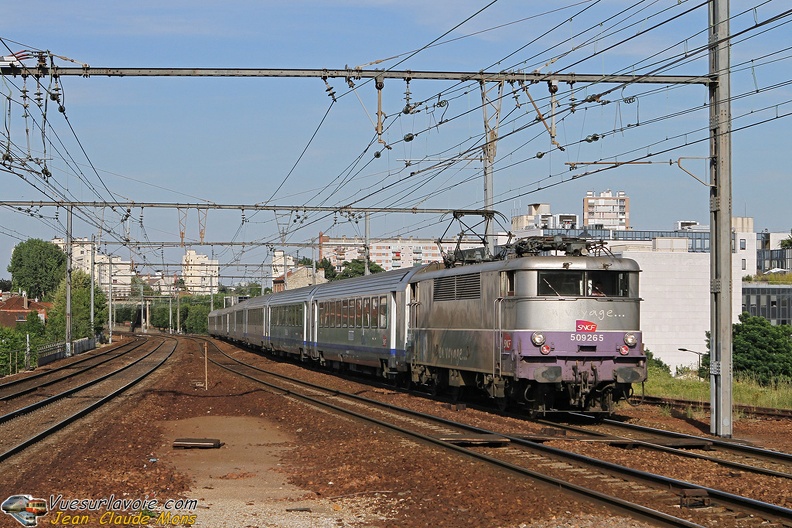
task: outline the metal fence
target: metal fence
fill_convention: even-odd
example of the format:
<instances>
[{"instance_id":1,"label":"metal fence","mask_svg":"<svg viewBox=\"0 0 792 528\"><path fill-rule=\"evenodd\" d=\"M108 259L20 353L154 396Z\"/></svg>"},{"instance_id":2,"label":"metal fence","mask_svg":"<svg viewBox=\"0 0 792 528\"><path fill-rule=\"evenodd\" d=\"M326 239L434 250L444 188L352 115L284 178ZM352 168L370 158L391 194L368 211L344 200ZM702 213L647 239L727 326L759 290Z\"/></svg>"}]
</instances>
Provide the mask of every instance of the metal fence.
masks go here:
<instances>
[{"instance_id":1,"label":"metal fence","mask_svg":"<svg viewBox=\"0 0 792 528\"><path fill-rule=\"evenodd\" d=\"M66 357L66 342L61 342L44 345L30 351L29 358L26 358L26 350L8 352L7 364L0 365L0 376L12 374L28 368L35 368ZM85 338L73 341L72 346L71 354L76 355L96 348L96 338L91 338Z\"/></svg>"},{"instance_id":2,"label":"metal fence","mask_svg":"<svg viewBox=\"0 0 792 528\"><path fill-rule=\"evenodd\" d=\"M66 357L66 343L62 342L43 346L37 352L37 366L41 366L56 360ZM85 338L73 341L71 354L76 355L96 348L96 338L92 337L90 338Z\"/></svg>"}]
</instances>

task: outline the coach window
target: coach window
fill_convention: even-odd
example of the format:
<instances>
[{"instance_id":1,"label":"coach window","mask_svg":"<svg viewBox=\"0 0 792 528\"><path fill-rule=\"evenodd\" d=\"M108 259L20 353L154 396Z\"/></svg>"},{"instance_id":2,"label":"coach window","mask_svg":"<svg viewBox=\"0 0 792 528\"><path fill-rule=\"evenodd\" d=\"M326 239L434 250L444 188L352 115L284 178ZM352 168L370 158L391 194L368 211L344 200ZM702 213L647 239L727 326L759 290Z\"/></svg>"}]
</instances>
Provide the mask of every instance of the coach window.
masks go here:
<instances>
[{"instance_id":1,"label":"coach window","mask_svg":"<svg viewBox=\"0 0 792 528\"><path fill-rule=\"evenodd\" d=\"M378 304L378 297L372 297L371 302L371 324L372 328L377 328L378 324L379 313Z\"/></svg>"},{"instance_id":2,"label":"coach window","mask_svg":"<svg viewBox=\"0 0 792 528\"><path fill-rule=\"evenodd\" d=\"M370 328L370 298L367 297L363 299L363 315L362 324L363 328Z\"/></svg>"},{"instance_id":3,"label":"coach window","mask_svg":"<svg viewBox=\"0 0 792 528\"><path fill-rule=\"evenodd\" d=\"M381 328L387 328L388 322L388 305L386 296L381 296L379 299L379 322L378 326Z\"/></svg>"},{"instance_id":4,"label":"coach window","mask_svg":"<svg viewBox=\"0 0 792 528\"><path fill-rule=\"evenodd\" d=\"M341 326L343 327L347 327L348 323L348 300L342 300L341 303Z\"/></svg>"},{"instance_id":5,"label":"coach window","mask_svg":"<svg viewBox=\"0 0 792 528\"><path fill-rule=\"evenodd\" d=\"M335 311L334 313L335 327L340 327L341 325L341 301L336 299L335 304Z\"/></svg>"},{"instance_id":6,"label":"coach window","mask_svg":"<svg viewBox=\"0 0 792 528\"><path fill-rule=\"evenodd\" d=\"M362 327L363 316L362 299L358 297L355 301L356 316L355 321L355 325L358 329Z\"/></svg>"}]
</instances>

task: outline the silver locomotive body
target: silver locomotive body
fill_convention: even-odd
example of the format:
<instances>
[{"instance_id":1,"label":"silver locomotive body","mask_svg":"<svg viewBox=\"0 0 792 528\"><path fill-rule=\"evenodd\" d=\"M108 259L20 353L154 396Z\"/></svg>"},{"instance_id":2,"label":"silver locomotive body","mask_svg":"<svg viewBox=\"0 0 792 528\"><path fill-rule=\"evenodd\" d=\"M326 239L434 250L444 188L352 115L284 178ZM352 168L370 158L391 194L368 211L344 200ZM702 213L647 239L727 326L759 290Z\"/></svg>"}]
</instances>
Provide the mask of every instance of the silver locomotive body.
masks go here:
<instances>
[{"instance_id":1,"label":"silver locomotive body","mask_svg":"<svg viewBox=\"0 0 792 528\"><path fill-rule=\"evenodd\" d=\"M502 406L512 402L527 406L533 413L560 410L611 411L614 402L629 396L632 384L646 380L646 363L641 342L638 287L638 266L634 261L609 257L573 256L528 256L508 260L436 271L415 276L411 285L412 301L408 356L413 381L435 385L437 389L471 387L483 389Z\"/></svg>"}]
</instances>

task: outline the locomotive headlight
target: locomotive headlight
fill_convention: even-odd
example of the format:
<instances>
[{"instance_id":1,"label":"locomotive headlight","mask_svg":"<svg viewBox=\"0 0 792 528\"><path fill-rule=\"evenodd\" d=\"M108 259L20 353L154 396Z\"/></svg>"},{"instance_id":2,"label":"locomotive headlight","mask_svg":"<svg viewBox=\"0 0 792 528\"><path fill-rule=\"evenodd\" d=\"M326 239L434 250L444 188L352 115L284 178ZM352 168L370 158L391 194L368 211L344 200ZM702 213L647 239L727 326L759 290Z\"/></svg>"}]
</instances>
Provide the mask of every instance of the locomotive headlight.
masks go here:
<instances>
[{"instance_id":1,"label":"locomotive headlight","mask_svg":"<svg viewBox=\"0 0 792 528\"><path fill-rule=\"evenodd\" d=\"M531 337L531 340L534 345L538 347L544 344L546 340L546 339L543 333L539 332L534 332Z\"/></svg>"},{"instance_id":2,"label":"locomotive headlight","mask_svg":"<svg viewBox=\"0 0 792 528\"><path fill-rule=\"evenodd\" d=\"M626 333L624 336L624 344L631 348L635 347L637 343L637 339L634 333Z\"/></svg>"}]
</instances>

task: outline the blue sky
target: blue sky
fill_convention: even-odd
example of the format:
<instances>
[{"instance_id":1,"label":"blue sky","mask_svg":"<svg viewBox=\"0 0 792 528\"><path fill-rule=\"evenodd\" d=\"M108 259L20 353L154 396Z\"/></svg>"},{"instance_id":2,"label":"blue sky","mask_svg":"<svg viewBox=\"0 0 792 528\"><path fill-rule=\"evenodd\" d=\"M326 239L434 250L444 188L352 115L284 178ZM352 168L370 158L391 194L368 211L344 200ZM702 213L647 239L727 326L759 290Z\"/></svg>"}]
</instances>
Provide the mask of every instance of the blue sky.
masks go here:
<instances>
[{"instance_id":1,"label":"blue sky","mask_svg":"<svg viewBox=\"0 0 792 528\"><path fill-rule=\"evenodd\" d=\"M478 85L415 80L410 83L411 102L423 102L416 114L404 115L406 83L388 79L382 93L387 130L382 138L393 147L375 160L377 97L373 84L359 81L351 92L342 79L327 80L339 98L332 106L321 79L64 78L61 83L68 122L50 108L48 139L64 146L47 150L52 184L65 189L77 200L97 201L88 184L120 201L236 204L339 205L452 208L479 208L483 200L482 168L476 158L484 129ZM382 68L443 71L516 70L597 74L645 72L705 43L707 12L694 1L563 0L555 3L446 1L138 2L127 4L88 0L64 3L33 1L3 7L8 25L0 35L10 49L39 49L96 67ZM706 88L630 85L607 95L608 104L581 105L569 113L572 89L560 86L557 139L565 151L555 149L524 92L516 100L506 86L495 170L496 208L508 217L535 202L550 203L554 213L579 213L586 191L623 190L630 196L634 229L671 229L677 219L708 221L708 190L668 160L708 156ZM732 47L734 128L752 125L733 134L733 213L755 217L755 228L787 232L792 225L788 152L792 94L789 52L780 51L792 41L792 27L787 17L742 36ZM227 262L261 263L276 244L278 229L288 227L287 241L305 243L322 231L338 236L362 234L363 224L314 213L303 219L255 213L209 211L205 239L268 242L269 247L195 249ZM65 213L46 221L0 209L0 262L5 268L18 238L62 236ZM180 215L174 210L133 210L127 227L133 240L178 241ZM372 236L440 236L447 227L439 218L395 214L372 219ZM731 1L732 29L735 33L789 9L785 1ZM108 245L107 250L138 263L179 262L182 249L131 251ZM11 174L2 173L6 200L47 200L41 191ZM15 104L10 118L4 118L15 144L26 152L25 122ZM707 73L705 54L660 73L688 76ZM583 162L640 159L653 163L600 170ZM528 90L546 116L550 116L547 86L533 84ZM186 238L198 239L198 217L194 209L187 214ZM44 157L40 130L29 136L31 157ZM706 180L706 161L691 158L683 166ZM20 79L8 80L2 92L19 101ZM97 228L76 220L75 236L96 235ZM576 102L603 89L574 85ZM104 224L123 235L117 214L105 212ZM435 159L458 159L443 171L431 170ZM593 133L603 138L591 144L582 140ZM418 134L410 144L401 140L406 133ZM450 31L437 45L420 49ZM59 160L64 151L74 160Z\"/></svg>"}]
</instances>

